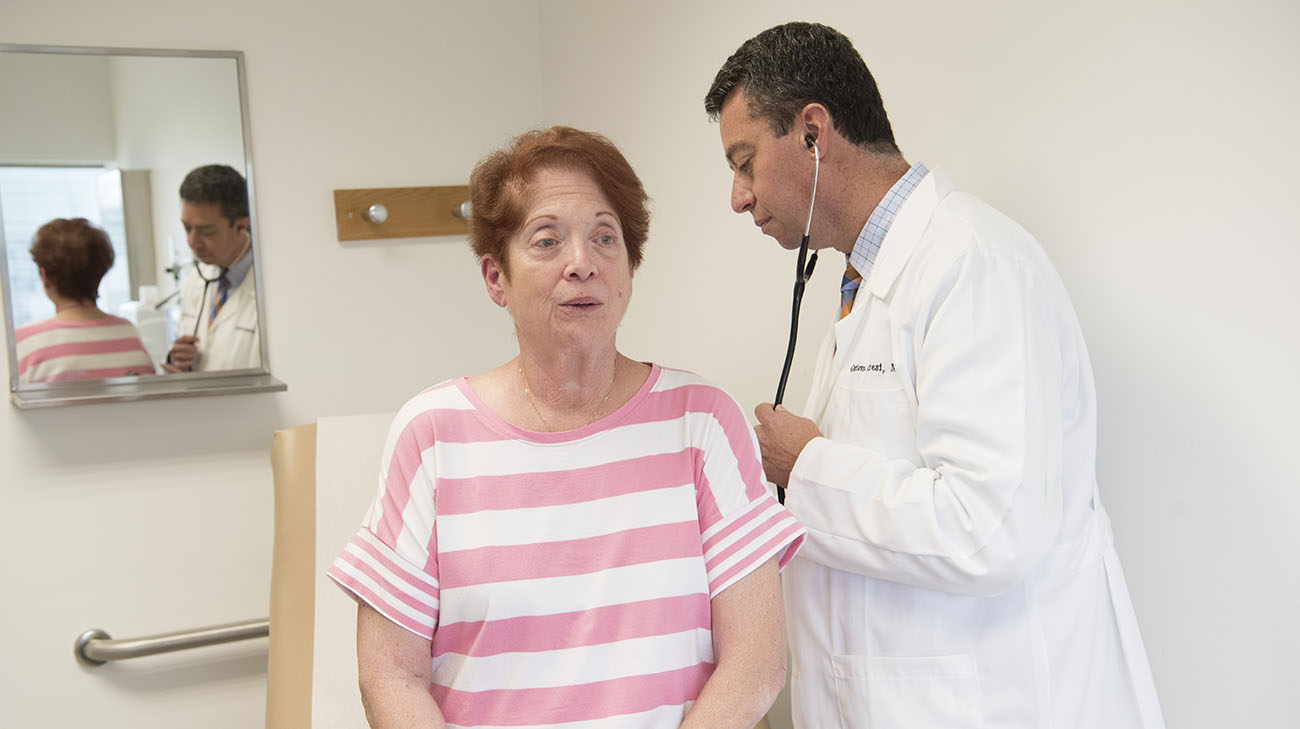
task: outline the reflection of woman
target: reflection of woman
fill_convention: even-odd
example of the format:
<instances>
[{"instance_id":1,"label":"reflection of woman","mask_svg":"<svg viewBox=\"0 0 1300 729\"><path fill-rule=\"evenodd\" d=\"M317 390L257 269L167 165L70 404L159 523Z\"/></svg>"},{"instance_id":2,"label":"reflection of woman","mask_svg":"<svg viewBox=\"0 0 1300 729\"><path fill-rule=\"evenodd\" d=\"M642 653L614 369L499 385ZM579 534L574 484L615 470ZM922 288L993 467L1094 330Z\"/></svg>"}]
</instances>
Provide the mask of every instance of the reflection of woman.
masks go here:
<instances>
[{"instance_id":1,"label":"reflection of woman","mask_svg":"<svg viewBox=\"0 0 1300 729\"><path fill-rule=\"evenodd\" d=\"M372 726L429 726L753 727L784 683L785 648L777 567L796 550L803 530L767 492L753 435L734 399L692 374L626 358L614 346L649 225L642 183L616 148L600 136L559 127L524 135L480 164L471 178L473 244L489 296L513 317L520 355L491 371L438 384L407 402L394 421L383 457L378 496L357 535L328 574L359 599L358 656L363 700Z\"/></svg>"},{"instance_id":2,"label":"reflection of woman","mask_svg":"<svg viewBox=\"0 0 1300 729\"><path fill-rule=\"evenodd\" d=\"M45 293L55 306L56 314L48 320L19 327L15 333L19 381L25 383L154 374L155 370L135 327L125 319L107 314L96 306L99 283L114 263L114 253L107 234L84 219L54 219L37 230L30 251L39 271Z\"/></svg>"}]
</instances>

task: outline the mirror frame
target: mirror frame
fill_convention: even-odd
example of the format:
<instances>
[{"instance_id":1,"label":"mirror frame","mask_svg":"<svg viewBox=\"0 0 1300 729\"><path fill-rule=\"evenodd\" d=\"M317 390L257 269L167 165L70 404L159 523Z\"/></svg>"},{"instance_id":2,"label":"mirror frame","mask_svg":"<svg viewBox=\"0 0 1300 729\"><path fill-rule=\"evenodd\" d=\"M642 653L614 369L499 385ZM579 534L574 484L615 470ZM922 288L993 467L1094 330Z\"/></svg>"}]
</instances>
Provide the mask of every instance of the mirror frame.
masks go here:
<instances>
[{"instance_id":1,"label":"mirror frame","mask_svg":"<svg viewBox=\"0 0 1300 729\"><path fill-rule=\"evenodd\" d=\"M0 43L0 53L25 53L62 55L117 56L231 59L235 61L243 139L244 175L248 189L249 211L253 241L253 274L257 299L261 368L208 372L144 375L49 383L19 383L14 342L13 304L6 255L0 255L0 282L4 283L5 337L10 345L8 355L10 401L15 406L24 409L91 403L284 391L288 386L271 376L266 333L264 292L260 254L260 227L257 221L257 205L254 190L251 132L243 51L157 49L42 45ZM0 252L4 251L3 221L0 217Z\"/></svg>"}]
</instances>

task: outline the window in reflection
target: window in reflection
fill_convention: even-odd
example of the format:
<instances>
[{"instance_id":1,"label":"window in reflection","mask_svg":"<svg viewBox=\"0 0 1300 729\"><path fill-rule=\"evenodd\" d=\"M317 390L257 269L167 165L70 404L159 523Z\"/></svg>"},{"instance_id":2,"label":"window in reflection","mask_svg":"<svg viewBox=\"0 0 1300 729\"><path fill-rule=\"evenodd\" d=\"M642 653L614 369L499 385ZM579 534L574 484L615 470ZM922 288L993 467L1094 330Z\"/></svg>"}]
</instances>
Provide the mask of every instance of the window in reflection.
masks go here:
<instances>
[{"instance_id":1,"label":"window in reflection","mask_svg":"<svg viewBox=\"0 0 1300 729\"><path fill-rule=\"evenodd\" d=\"M153 284L153 259L141 261L141 248L128 246L124 209L127 172L96 166L0 166L0 214L3 218L12 293L14 328L53 317L54 305L44 293L38 270L28 250L37 228L55 218L85 218L108 234L115 253L115 262L100 284L98 306L105 312L123 317L136 326L153 362L163 361L174 334L174 307L156 309L152 304L158 300L157 286ZM136 204L148 206L147 199L138 199Z\"/></svg>"},{"instance_id":2,"label":"window in reflection","mask_svg":"<svg viewBox=\"0 0 1300 729\"><path fill-rule=\"evenodd\" d=\"M12 294L14 327L46 319L54 315L54 306L44 293L37 268L28 251L34 235L40 226L56 218L84 218L107 232L114 248L115 262L99 286L99 307L107 312L116 313L122 304L132 299L128 271L129 267L123 213L121 179L118 172L100 167L34 167L0 166L0 215L3 219Z\"/></svg>"}]
</instances>

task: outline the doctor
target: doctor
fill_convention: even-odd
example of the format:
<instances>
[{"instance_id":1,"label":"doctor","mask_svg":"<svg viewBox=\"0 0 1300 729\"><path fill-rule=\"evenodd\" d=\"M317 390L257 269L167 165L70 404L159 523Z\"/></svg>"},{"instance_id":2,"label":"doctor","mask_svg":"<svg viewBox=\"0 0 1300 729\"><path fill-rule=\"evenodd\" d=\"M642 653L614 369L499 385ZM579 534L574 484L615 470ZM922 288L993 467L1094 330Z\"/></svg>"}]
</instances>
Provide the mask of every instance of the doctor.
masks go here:
<instances>
[{"instance_id":1,"label":"doctor","mask_svg":"<svg viewBox=\"0 0 1300 729\"><path fill-rule=\"evenodd\" d=\"M180 186L182 224L196 262L181 281L179 333L162 367L168 372L205 371L260 368L262 364L247 186L244 177L227 165L207 165L191 170Z\"/></svg>"},{"instance_id":2,"label":"doctor","mask_svg":"<svg viewBox=\"0 0 1300 729\"><path fill-rule=\"evenodd\" d=\"M768 479L788 489L786 505L808 529L805 546L783 575L791 646L793 722L797 729L927 727L1163 727L1153 682L1095 478L1096 402L1087 349L1065 288L1038 242L1015 222L953 186L942 172L906 162L897 147L873 77L847 37L826 26L792 23L767 30L744 43L719 71L706 97L706 111L718 122L726 158L733 172L731 204L786 249L798 248L809 209L816 155L821 169L810 233L812 248L834 248L847 256L843 316L825 339L804 417L765 402L756 408L758 437Z\"/></svg>"}]
</instances>

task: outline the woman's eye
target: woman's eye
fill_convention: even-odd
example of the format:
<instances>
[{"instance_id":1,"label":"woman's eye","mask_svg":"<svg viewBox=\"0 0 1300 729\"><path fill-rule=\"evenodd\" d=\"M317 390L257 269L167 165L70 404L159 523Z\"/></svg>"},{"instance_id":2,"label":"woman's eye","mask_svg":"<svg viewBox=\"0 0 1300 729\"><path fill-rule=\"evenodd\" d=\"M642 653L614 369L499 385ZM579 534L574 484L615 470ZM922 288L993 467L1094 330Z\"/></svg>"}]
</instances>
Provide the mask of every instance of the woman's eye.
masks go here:
<instances>
[{"instance_id":1,"label":"woman's eye","mask_svg":"<svg viewBox=\"0 0 1300 729\"><path fill-rule=\"evenodd\" d=\"M617 241L613 235L609 234L605 234L598 236L597 241L601 244L606 246L615 244Z\"/></svg>"},{"instance_id":2,"label":"woman's eye","mask_svg":"<svg viewBox=\"0 0 1300 729\"><path fill-rule=\"evenodd\" d=\"M539 240L534 244L539 247L546 248L553 247L558 245L558 241L554 238L547 237Z\"/></svg>"}]
</instances>

